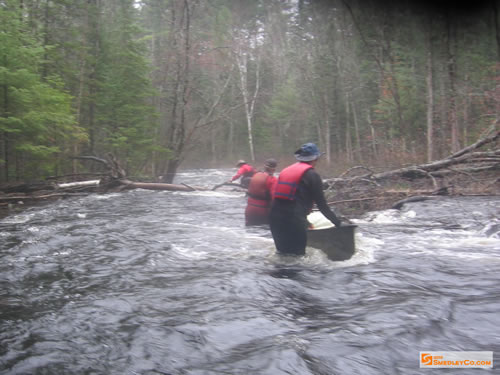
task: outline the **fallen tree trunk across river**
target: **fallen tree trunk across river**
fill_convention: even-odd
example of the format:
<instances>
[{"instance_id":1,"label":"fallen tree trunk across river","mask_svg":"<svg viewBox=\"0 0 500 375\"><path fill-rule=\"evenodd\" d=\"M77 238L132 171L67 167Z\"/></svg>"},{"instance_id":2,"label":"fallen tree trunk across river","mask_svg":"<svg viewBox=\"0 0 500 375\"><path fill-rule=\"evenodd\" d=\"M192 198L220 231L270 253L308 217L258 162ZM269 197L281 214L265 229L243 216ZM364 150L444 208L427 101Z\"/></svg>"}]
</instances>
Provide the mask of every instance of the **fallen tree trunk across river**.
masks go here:
<instances>
[{"instance_id":1,"label":"fallen tree trunk across river","mask_svg":"<svg viewBox=\"0 0 500 375\"><path fill-rule=\"evenodd\" d=\"M364 165L351 168L337 177L324 180L325 195L330 203L340 210L345 217L354 217L367 211L390 208L399 208L406 202L414 201L418 197L442 195L500 195L500 149L498 145L500 131L492 128L489 134L471 145L441 160L376 173ZM225 185L241 189L241 185L234 183L223 183L210 187L191 186L184 184L170 184L158 182L145 182L131 181L112 154L108 154L105 159L89 156L77 156L76 159L87 160L102 164L108 172L102 173L49 177L46 181L0 186L0 209L19 203L40 201L89 193L103 193L135 189L191 192L196 191L213 191ZM362 170L366 173L352 175Z\"/></svg>"}]
</instances>

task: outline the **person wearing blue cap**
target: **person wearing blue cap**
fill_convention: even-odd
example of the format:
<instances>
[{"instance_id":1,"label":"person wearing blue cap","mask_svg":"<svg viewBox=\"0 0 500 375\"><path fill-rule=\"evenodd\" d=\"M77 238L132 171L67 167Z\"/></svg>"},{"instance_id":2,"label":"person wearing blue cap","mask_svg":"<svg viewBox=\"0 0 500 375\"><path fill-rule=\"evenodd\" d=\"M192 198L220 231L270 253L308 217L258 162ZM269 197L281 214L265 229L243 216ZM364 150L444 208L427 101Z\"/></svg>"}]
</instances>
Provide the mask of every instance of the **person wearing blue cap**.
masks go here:
<instances>
[{"instance_id":1,"label":"person wearing blue cap","mask_svg":"<svg viewBox=\"0 0 500 375\"><path fill-rule=\"evenodd\" d=\"M304 255L307 242L307 229L309 225L307 218L315 203L324 216L336 226L341 226L341 221L329 207L324 196L322 179L314 168L322 154L315 143L306 143L294 153L297 162L282 170L279 175L274 194L274 198L270 213L270 227L277 251L282 254L299 255Z\"/></svg>"}]
</instances>

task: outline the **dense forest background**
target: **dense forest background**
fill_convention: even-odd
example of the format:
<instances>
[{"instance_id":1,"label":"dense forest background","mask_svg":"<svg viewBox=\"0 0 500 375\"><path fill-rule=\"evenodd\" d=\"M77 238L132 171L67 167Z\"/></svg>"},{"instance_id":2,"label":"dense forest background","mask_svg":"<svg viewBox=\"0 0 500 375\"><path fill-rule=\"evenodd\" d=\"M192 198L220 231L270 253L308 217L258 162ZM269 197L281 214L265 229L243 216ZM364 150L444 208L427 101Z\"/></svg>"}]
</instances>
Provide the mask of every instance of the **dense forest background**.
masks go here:
<instances>
[{"instance_id":1,"label":"dense forest background","mask_svg":"<svg viewBox=\"0 0 500 375\"><path fill-rule=\"evenodd\" d=\"M499 0L462 5L460 9L443 1L275 0L0 0L0 183L86 172L96 167L74 156L101 156L111 152L131 176L159 177L170 183L179 167L234 166L235 160L244 158L258 165L267 157L276 157L283 167L298 146L307 141L317 142L326 153L324 166L332 174L354 165L386 168L435 160L468 145L497 123L500 106L500 37Z\"/></svg>"}]
</instances>

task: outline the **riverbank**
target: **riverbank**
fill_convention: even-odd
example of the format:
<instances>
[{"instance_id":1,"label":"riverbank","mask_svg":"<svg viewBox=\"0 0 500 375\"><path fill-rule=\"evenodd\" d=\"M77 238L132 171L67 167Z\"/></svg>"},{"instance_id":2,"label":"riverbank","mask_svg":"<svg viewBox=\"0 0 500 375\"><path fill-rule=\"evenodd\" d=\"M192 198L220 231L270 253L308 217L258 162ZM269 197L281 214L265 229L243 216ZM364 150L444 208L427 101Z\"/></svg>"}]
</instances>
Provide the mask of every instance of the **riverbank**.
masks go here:
<instances>
[{"instance_id":1,"label":"riverbank","mask_svg":"<svg viewBox=\"0 0 500 375\"><path fill-rule=\"evenodd\" d=\"M498 172L500 168L500 150L496 144L500 136L500 131L492 129L489 135L443 159L418 165L403 166L392 170L377 172L366 166L353 166L337 177L324 179L325 197L338 213L348 219L358 217L366 212L400 207L405 200L437 196L500 196L500 180ZM0 186L0 217L22 210L27 206L84 194L114 192L126 189L171 190L180 191L214 190L220 184L210 188L193 187L190 181L184 181L179 185L140 181L129 178L114 156L110 155L107 160L91 157L81 157L98 161L107 167L107 173L98 173L97 183L88 184L90 175L97 178L95 173L54 177L40 182L10 186Z\"/></svg>"},{"instance_id":2,"label":"riverbank","mask_svg":"<svg viewBox=\"0 0 500 375\"><path fill-rule=\"evenodd\" d=\"M421 197L422 199L440 196L460 197L467 196L500 196L500 179L497 171L483 171L472 176L468 174L456 173L449 177L434 180L423 178L416 179L394 178L381 182L357 180L355 184L346 180L340 184L335 181L331 182L326 190L325 194L329 203L344 216L350 218L355 218L359 217L367 212L383 210L393 208L399 208L401 202Z\"/></svg>"},{"instance_id":3,"label":"riverbank","mask_svg":"<svg viewBox=\"0 0 500 375\"><path fill-rule=\"evenodd\" d=\"M439 196L461 197L466 196L500 196L500 182L496 174L489 172L476 177L472 180L465 175L456 176L452 184L436 189L427 181L407 182L396 180L381 186L373 186L369 188L343 188L338 190L334 188L326 189L325 194L327 200L337 213L348 219L356 219L369 212L395 208L400 203L415 197L429 198ZM11 195L9 202L0 203L0 219L23 212L28 208L49 205L61 199L70 199L74 197L97 193L93 191L88 193L60 194L37 194ZM10 196L4 193L0 198L6 200ZM107 192L96 192L101 195Z\"/></svg>"}]
</instances>

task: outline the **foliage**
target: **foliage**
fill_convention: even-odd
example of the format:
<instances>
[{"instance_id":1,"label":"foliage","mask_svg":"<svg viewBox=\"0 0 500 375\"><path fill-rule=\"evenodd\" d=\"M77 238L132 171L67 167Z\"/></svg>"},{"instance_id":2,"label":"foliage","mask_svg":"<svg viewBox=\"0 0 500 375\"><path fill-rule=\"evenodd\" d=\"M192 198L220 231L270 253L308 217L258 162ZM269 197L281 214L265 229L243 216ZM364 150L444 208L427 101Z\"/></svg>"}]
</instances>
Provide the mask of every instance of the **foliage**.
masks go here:
<instances>
[{"instance_id":1,"label":"foliage","mask_svg":"<svg viewBox=\"0 0 500 375\"><path fill-rule=\"evenodd\" d=\"M449 153L454 130L461 146L467 145L498 119L498 39L494 9L489 6L468 13L401 2L391 4L378 0L369 2L334 0L267 1L225 0L104 0L39 0L35 1L5 0L0 1L0 181L37 177L51 173L68 173L92 167L70 162L71 155L102 155L112 151L131 174L173 175L180 165L215 166L249 156L249 135L253 137L258 160L271 153L275 158L288 157L301 142L314 141L331 150L331 160L344 160L348 163L390 163L422 157L429 146L426 133L430 125L435 130L431 144L442 153ZM244 78L248 95L259 87L250 124L244 98L240 79ZM433 92L432 123L428 121L429 92ZM245 63L245 70L238 70L237 62Z\"/></svg>"},{"instance_id":2,"label":"foliage","mask_svg":"<svg viewBox=\"0 0 500 375\"><path fill-rule=\"evenodd\" d=\"M71 97L64 90L60 78L54 75L43 78L40 73L43 62L44 50L28 32L15 1L8 1L0 11L0 88L0 135L3 148L3 178L7 180L13 176L19 176L22 172L27 177L38 177L47 167L57 154L62 153L67 142L81 142L86 140L85 133L77 125L71 109ZM16 163L16 170L6 163L12 157L20 158L22 162Z\"/></svg>"},{"instance_id":3,"label":"foliage","mask_svg":"<svg viewBox=\"0 0 500 375\"><path fill-rule=\"evenodd\" d=\"M145 46L143 41L137 40L140 30L137 25L137 17L132 1L109 2L110 11L116 16L105 24L99 62L99 69L97 101L97 126L100 135L97 145L99 150L107 150L113 152L115 156L122 160L131 173L135 173L146 161L155 146L153 136L157 122L153 107L149 100L153 95L149 72Z\"/></svg>"}]
</instances>

